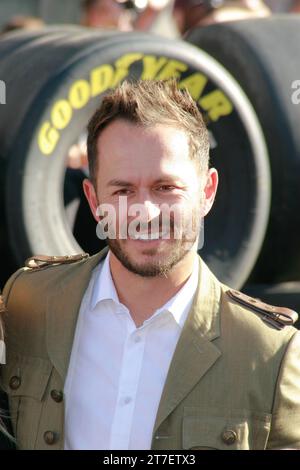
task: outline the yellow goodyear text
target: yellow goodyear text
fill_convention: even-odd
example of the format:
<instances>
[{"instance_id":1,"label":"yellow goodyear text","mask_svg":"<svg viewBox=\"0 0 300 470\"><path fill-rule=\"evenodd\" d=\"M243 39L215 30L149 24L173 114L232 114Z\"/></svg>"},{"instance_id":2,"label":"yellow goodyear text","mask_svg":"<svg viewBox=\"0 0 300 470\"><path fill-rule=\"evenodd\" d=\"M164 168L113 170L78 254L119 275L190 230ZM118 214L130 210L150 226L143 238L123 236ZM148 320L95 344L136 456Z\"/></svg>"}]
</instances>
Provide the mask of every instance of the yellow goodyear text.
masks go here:
<instances>
[{"instance_id":1,"label":"yellow goodyear text","mask_svg":"<svg viewBox=\"0 0 300 470\"><path fill-rule=\"evenodd\" d=\"M49 119L42 123L38 133L38 146L43 155L51 155L55 149L60 138L62 131L67 128L71 121L75 112L85 107L90 100L115 87L129 75L129 69L132 64L140 61L142 65L141 80L147 80L155 79L160 80L176 77L179 81L179 87L188 89L192 96L207 116L208 121L216 122L222 117L230 114L233 110L233 105L226 95L219 89L215 89L207 94L204 93L208 78L200 72L194 72L181 80L181 75L188 70L188 66L183 62L163 56L159 57L140 53L130 53L121 57L112 64L104 64L91 70L88 79L79 79L72 83L65 97L56 101L51 108Z\"/></svg>"}]
</instances>

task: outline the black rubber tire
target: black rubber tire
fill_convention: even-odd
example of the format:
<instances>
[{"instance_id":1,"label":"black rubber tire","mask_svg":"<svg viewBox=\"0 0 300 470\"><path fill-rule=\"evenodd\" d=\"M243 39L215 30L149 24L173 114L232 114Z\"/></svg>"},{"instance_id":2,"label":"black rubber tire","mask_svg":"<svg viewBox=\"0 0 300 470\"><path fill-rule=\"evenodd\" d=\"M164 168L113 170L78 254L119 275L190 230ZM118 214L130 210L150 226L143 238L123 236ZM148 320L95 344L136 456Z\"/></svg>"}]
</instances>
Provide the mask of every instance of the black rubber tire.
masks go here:
<instances>
[{"instance_id":1,"label":"black rubber tire","mask_svg":"<svg viewBox=\"0 0 300 470\"><path fill-rule=\"evenodd\" d=\"M259 119L264 135L270 160L272 179L272 198L270 218L263 247L251 277L252 282L262 283L281 282L300 279L300 249L299 245L300 213L299 207L300 195L300 135L299 131L300 113L300 106L292 103L291 98L293 91L291 87L293 81L299 77L300 47L300 15L282 15L268 18L226 23L195 29L185 38L214 57L235 77L249 98Z\"/></svg>"},{"instance_id":2,"label":"black rubber tire","mask_svg":"<svg viewBox=\"0 0 300 470\"><path fill-rule=\"evenodd\" d=\"M63 25L55 25L36 31L18 31L5 34L0 41L0 78L5 77L7 96L7 105L0 107L0 135L1 139L0 154L1 169L0 174L0 204L2 216L0 227L0 254L1 258L0 281L0 289L10 274L23 264L23 258L19 257L14 247L15 231L15 227L12 229L14 233L9 232L9 219L14 217L14 213L9 206L6 210L6 189L8 184L14 186L13 178L7 179L7 169L10 158L14 158L11 148L19 132L21 124L24 120L35 96L52 75L56 73L56 65L74 56L74 52L78 50L78 43L72 49L72 42L81 41L93 41L93 33L89 30L79 27ZM43 51L44 64L41 59L36 65L40 67L38 75L33 69L31 59L39 50ZM98 30L96 34L97 39L107 36L111 36L115 33ZM33 246L31 254L35 252Z\"/></svg>"},{"instance_id":3,"label":"black rubber tire","mask_svg":"<svg viewBox=\"0 0 300 470\"><path fill-rule=\"evenodd\" d=\"M184 70L170 71L170 76L176 74L181 82L197 73L205 76L206 83L199 99L205 108L213 96L225 100L228 114L217 119L219 108L211 108L207 113L216 119L210 122L209 127L218 145L213 151L213 160L221 175L221 184L215 207L205 224L205 243L201 254L219 278L237 288L241 286L248 277L260 251L269 214L269 201L270 195L268 158L265 151L263 135L252 107L236 81L208 55L183 42L164 39L151 35L127 33L106 37L82 30L62 39L47 42L46 46L27 46L15 64L13 56L10 63L0 68L0 73L14 82L16 76L23 77L22 91L16 97L11 89L10 111L18 109L16 125L11 114L6 124L0 107L0 130L4 130L6 141L4 146L0 143L0 153L8 162L6 193L7 220L11 245L19 263L32 253L65 254L78 252L81 248L76 241L66 220L62 190L65 173L65 162L63 156L85 128L88 120L101 100L102 92L90 99L79 109L71 109L73 117L65 127L58 132L59 139L47 156L42 153L40 127L51 120L51 114L58 100L63 99L70 105L70 89L76 80L82 80L91 86L90 71L106 63L114 78L117 68L115 63L127 54L140 54L126 72L126 78L145 78L142 58L160 60L165 72L178 61L182 64L176 67ZM17 65L21 60L24 64L30 56L30 69L25 76ZM24 89L29 96L22 100ZM237 197L236 180L240 183ZM36 80L36 88L32 87L32 79ZM225 148L228 158L222 159ZM47 137L42 146L45 152ZM244 158L242 162L240 157L243 152ZM55 129L52 122L50 129Z\"/></svg>"},{"instance_id":4,"label":"black rubber tire","mask_svg":"<svg viewBox=\"0 0 300 470\"><path fill-rule=\"evenodd\" d=\"M5 56L10 55L17 49L25 46L28 42L32 42L34 39L38 39L44 36L50 37L50 33L57 34L63 36L69 35L71 31L72 32L78 32L78 26L68 25L55 25L36 30L25 30L19 29L8 32L1 36L0 45L0 52L1 64L2 64Z\"/></svg>"}]
</instances>

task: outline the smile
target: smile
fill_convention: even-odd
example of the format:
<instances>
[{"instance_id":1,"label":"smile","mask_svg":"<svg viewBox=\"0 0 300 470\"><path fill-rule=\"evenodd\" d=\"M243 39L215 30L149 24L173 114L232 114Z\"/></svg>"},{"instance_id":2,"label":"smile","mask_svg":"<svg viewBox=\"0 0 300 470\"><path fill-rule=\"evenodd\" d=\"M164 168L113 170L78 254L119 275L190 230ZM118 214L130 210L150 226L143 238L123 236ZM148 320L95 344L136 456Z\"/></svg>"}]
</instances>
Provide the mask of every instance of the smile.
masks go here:
<instances>
[{"instance_id":1,"label":"smile","mask_svg":"<svg viewBox=\"0 0 300 470\"><path fill-rule=\"evenodd\" d=\"M165 235L166 237L167 233L162 233L158 232L160 233L148 233L140 234L138 233L131 237L133 240L139 240L146 241L157 240L162 239Z\"/></svg>"}]
</instances>

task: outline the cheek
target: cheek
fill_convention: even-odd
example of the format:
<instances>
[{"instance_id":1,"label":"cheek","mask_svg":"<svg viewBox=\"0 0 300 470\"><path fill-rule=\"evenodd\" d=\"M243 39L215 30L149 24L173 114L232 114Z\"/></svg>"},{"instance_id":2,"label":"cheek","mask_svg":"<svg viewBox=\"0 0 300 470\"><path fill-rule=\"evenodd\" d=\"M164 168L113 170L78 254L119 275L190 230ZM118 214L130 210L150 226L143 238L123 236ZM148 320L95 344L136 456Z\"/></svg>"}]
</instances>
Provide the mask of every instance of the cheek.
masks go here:
<instances>
[{"instance_id":1,"label":"cheek","mask_svg":"<svg viewBox=\"0 0 300 470\"><path fill-rule=\"evenodd\" d=\"M201 202L202 200L203 202L203 191L200 191L200 189L198 185L192 190L187 192L181 196L179 203L187 212L191 212L194 208L200 206Z\"/></svg>"},{"instance_id":2,"label":"cheek","mask_svg":"<svg viewBox=\"0 0 300 470\"><path fill-rule=\"evenodd\" d=\"M200 219L203 219L205 212L205 195L199 191L191 197L187 202L184 213L184 225L191 226L193 230L197 228L200 222Z\"/></svg>"},{"instance_id":3,"label":"cheek","mask_svg":"<svg viewBox=\"0 0 300 470\"><path fill-rule=\"evenodd\" d=\"M114 226L116 227L117 233L120 233L121 229L128 226L128 210L127 201L123 200L115 199L110 197L104 196L101 200L103 206L108 213L109 210L110 218L113 222Z\"/></svg>"}]
</instances>

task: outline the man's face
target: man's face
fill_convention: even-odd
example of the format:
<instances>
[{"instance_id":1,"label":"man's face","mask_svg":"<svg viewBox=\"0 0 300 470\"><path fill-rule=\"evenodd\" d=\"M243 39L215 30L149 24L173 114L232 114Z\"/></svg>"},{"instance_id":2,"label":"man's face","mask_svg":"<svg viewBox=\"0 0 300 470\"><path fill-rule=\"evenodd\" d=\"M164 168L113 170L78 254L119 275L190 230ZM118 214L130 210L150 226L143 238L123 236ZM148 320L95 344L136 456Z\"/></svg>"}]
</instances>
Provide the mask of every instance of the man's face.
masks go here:
<instances>
[{"instance_id":1,"label":"man's face","mask_svg":"<svg viewBox=\"0 0 300 470\"><path fill-rule=\"evenodd\" d=\"M123 9L119 3L114 0L100 0L86 12L85 24L91 27L113 28L117 28L119 25L120 18L123 13Z\"/></svg>"},{"instance_id":2,"label":"man's face","mask_svg":"<svg viewBox=\"0 0 300 470\"><path fill-rule=\"evenodd\" d=\"M179 30L182 35L192 28L201 23L204 18L209 14L210 10L205 4L201 4L201 2L185 1L180 0L178 1L175 0L173 11L173 16Z\"/></svg>"},{"instance_id":3,"label":"man's face","mask_svg":"<svg viewBox=\"0 0 300 470\"><path fill-rule=\"evenodd\" d=\"M196 162L192 161L189 156L188 137L184 131L171 126L159 125L147 129L120 119L113 122L103 130L98 140L98 168L95 191L91 183L85 179L84 187L91 209L97 221L100 219L96 214L97 206L107 204L114 208L116 216L116 238L106 240L111 250L118 260L130 271L143 276L166 275L192 249L196 250L201 219L210 208L215 190L209 175L200 176ZM140 222L135 233L130 230L138 213ZM126 226L126 238L120 237L121 230ZM128 210L120 210L121 202L124 207L124 200ZM135 207L140 207L143 211L135 212ZM171 213L166 209L171 207L176 209ZM166 226L170 229L166 239ZM185 227L189 221L189 228Z\"/></svg>"}]
</instances>

